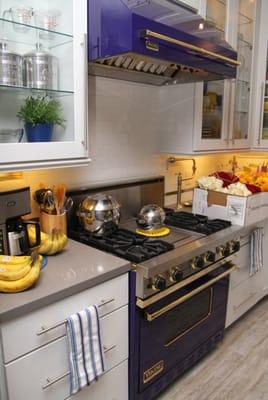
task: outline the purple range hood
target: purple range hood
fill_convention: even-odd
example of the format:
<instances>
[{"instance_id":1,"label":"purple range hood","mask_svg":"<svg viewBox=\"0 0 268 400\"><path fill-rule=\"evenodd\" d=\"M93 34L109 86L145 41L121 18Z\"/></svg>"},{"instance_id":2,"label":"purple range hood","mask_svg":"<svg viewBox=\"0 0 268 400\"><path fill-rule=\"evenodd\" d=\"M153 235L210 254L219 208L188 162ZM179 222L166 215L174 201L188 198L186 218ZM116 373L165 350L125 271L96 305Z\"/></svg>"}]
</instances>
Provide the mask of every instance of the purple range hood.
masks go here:
<instances>
[{"instance_id":1,"label":"purple range hood","mask_svg":"<svg viewBox=\"0 0 268 400\"><path fill-rule=\"evenodd\" d=\"M209 23L198 15L195 10L182 6L179 0L88 0L89 74L149 84L161 86L171 84L224 79L235 78L237 68L240 64L237 60L237 54L224 39L224 33L213 24Z\"/></svg>"}]
</instances>

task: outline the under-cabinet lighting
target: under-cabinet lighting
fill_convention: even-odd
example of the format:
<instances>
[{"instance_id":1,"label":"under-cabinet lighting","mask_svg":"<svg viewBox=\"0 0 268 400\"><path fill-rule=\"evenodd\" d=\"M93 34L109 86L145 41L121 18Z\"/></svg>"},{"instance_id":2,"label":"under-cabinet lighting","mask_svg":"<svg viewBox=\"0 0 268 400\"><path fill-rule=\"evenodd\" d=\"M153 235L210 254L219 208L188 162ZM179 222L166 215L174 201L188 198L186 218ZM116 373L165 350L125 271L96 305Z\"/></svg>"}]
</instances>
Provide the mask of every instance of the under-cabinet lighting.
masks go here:
<instances>
[{"instance_id":1,"label":"under-cabinet lighting","mask_svg":"<svg viewBox=\"0 0 268 400\"><path fill-rule=\"evenodd\" d=\"M17 179L22 179L23 175L23 173L21 172L11 172L9 173L0 173L0 181L5 181Z\"/></svg>"}]
</instances>

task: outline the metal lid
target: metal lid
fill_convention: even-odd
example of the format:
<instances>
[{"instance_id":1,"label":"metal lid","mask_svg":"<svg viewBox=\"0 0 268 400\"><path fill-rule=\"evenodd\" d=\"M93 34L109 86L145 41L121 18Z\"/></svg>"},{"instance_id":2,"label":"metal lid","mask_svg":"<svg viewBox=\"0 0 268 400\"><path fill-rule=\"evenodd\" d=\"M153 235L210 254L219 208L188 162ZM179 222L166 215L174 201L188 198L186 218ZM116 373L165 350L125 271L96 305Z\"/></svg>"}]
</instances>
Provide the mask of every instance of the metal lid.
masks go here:
<instances>
[{"instance_id":1,"label":"metal lid","mask_svg":"<svg viewBox=\"0 0 268 400\"><path fill-rule=\"evenodd\" d=\"M92 196L87 196L82 202L80 206L80 211L84 212L103 211L108 211L118 209L121 207L119 203L111 196L104 194L100 193Z\"/></svg>"},{"instance_id":2,"label":"metal lid","mask_svg":"<svg viewBox=\"0 0 268 400\"><path fill-rule=\"evenodd\" d=\"M8 50L8 46L6 42L0 42L0 53L7 55L9 55L21 57L21 55L20 54L13 51Z\"/></svg>"}]
</instances>

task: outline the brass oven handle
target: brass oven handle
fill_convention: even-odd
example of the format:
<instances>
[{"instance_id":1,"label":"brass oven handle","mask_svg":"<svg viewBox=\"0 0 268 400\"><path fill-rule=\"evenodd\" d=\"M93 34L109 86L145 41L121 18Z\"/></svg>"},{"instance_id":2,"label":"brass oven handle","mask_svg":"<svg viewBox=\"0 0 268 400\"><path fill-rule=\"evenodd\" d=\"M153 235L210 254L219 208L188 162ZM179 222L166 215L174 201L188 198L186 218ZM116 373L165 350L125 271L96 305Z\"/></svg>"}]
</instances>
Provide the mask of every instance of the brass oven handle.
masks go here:
<instances>
[{"instance_id":1,"label":"brass oven handle","mask_svg":"<svg viewBox=\"0 0 268 400\"><path fill-rule=\"evenodd\" d=\"M66 377L70 375L70 371L67 372L55 378L46 378L46 382L42 387L43 391L44 390L48 388L58 382L62 380ZM116 345L113 345L108 348L104 347L103 349L103 353L105 354L112 350L116 348Z\"/></svg>"},{"instance_id":2,"label":"brass oven handle","mask_svg":"<svg viewBox=\"0 0 268 400\"><path fill-rule=\"evenodd\" d=\"M208 282L195 289L189 293L174 301L170 303L164 307L152 313L145 312L145 316L148 322L149 321L150 322L154 320L179 305L188 300L205 289L209 287L220 280L228 275L237 269L237 266L233 264L232 267L218 276L212 279Z\"/></svg>"},{"instance_id":3,"label":"brass oven handle","mask_svg":"<svg viewBox=\"0 0 268 400\"><path fill-rule=\"evenodd\" d=\"M36 335L39 336L50 331L55 329L60 326L65 325L67 322L66 318L65 320L59 322L55 324L48 327L42 326L40 331L36 332ZM112 298L108 300L100 300L102 301L98 304L98 308L102 307L109 304L115 300L116 299Z\"/></svg>"},{"instance_id":4,"label":"brass oven handle","mask_svg":"<svg viewBox=\"0 0 268 400\"><path fill-rule=\"evenodd\" d=\"M146 29L141 32L141 37L145 38L152 37L161 40L165 41L168 43L174 44L191 50L195 52L199 53L202 55L209 56L219 60L221 60L234 65L239 66L241 65L241 62L222 55L216 53L197 46L189 44L189 43L173 38L169 36L165 35Z\"/></svg>"}]
</instances>

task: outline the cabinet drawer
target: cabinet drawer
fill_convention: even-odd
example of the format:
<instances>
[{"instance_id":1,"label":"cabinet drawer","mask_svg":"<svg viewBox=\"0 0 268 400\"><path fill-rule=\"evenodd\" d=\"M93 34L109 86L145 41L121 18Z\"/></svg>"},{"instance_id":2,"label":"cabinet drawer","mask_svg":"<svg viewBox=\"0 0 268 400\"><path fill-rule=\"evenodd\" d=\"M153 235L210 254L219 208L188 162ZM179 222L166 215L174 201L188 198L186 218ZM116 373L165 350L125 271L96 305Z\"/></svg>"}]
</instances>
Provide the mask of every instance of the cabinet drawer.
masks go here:
<instances>
[{"instance_id":1,"label":"cabinet drawer","mask_svg":"<svg viewBox=\"0 0 268 400\"><path fill-rule=\"evenodd\" d=\"M40 335L37 334L44 328L51 327L65 320L68 316L85 308L93 304L100 304L105 302L111 300L109 303L100 307L100 315L101 317L127 304L128 302L128 273L114 279L62 300L54 304L44 307L29 314L4 323L1 328L3 344L4 361L6 363L54 340L62 336L66 333L66 327L64 323Z\"/></svg>"},{"instance_id":2,"label":"cabinet drawer","mask_svg":"<svg viewBox=\"0 0 268 400\"><path fill-rule=\"evenodd\" d=\"M67 398L69 393L69 376L65 377L47 388L42 390L42 386L47 383L47 378L53 380L63 375L69 371L67 344L67 338L65 336L19 359L12 362L5 367L8 390L10 400L26 399L31 400L59 400ZM124 372L124 379L120 378L120 384L111 379L105 378L109 371L128 358L128 305L124 307L102 318L101 322L103 334L103 344L107 349L112 348L111 350L105 353L105 357L107 368L107 372L96 384L92 384L94 395L100 397L91 397L91 387L85 390L89 399L117 399L113 392L121 389L116 386L124 385L127 380L127 373ZM106 379L108 379L110 387L104 389ZM106 397L99 396L105 389L104 393L109 393ZM128 399L126 395L122 400ZM81 399L87 398L82 396Z\"/></svg>"},{"instance_id":3,"label":"cabinet drawer","mask_svg":"<svg viewBox=\"0 0 268 400\"><path fill-rule=\"evenodd\" d=\"M237 255L234 260L235 264L240 268L230 274L230 288L233 288L249 278L250 266L250 244L248 243L241 247L241 249Z\"/></svg>"},{"instance_id":4,"label":"cabinet drawer","mask_svg":"<svg viewBox=\"0 0 268 400\"><path fill-rule=\"evenodd\" d=\"M233 289L230 288L229 292L227 308L226 327L230 325L257 303L262 297L263 290L262 289L263 281L263 276L261 272L259 272L253 276L254 277L249 278Z\"/></svg>"}]
</instances>

